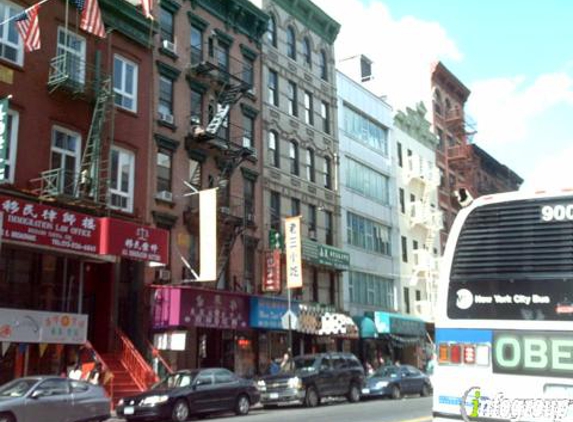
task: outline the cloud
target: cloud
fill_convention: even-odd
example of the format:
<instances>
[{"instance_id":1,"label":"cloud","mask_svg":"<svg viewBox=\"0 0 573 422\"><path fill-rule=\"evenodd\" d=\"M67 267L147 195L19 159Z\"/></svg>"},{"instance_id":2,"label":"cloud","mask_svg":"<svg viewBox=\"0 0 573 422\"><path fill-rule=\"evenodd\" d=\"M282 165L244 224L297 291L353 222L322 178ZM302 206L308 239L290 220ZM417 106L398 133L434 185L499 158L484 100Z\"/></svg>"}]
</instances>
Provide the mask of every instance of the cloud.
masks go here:
<instances>
[{"instance_id":1,"label":"cloud","mask_svg":"<svg viewBox=\"0 0 573 422\"><path fill-rule=\"evenodd\" d=\"M467 108L468 112L478 124L478 132L475 139L484 143L515 143L523 140L530 135L532 122L539 116L554 106L566 104L573 105L573 79L565 73L559 72L541 75L531 82L523 76L517 76L506 78L497 78L478 81L469 86L472 92L468 101Z\"/></svg>"},{"instance_id":2,"label":"cloud","mask_svg":"<svg viewBox=\"0 0 573 422\"><path fill-rule=\"evenodd\" d=\"M366 3L356 0L333 1L329 0L315 0L314 2L328 14L342 25L335 44L337 60L364 53L373 63L372 67L375 80L367 86L377 95L387 95L389 103L396 109L411 106L420 101L429 99L431 64L437 60L460 61L463 57L456 44L448 35L445 29L437 22L424 21L409 15L399 19L394 18L385 4L379 1Z\"/></svg>"},{"instance_id":3,"label":"cloud","mask_svg":"<svg viewBox=\"0 0 573 422\"><path fill-rule=\"evenodd\" d=\"M542 159L535 164L524 183L523 189L528 190L533 190L542 189L553 190L561 188L573 188L573 145L572 146L556 151L549 155L544 155Z\"/></svg>"}]
</instances>

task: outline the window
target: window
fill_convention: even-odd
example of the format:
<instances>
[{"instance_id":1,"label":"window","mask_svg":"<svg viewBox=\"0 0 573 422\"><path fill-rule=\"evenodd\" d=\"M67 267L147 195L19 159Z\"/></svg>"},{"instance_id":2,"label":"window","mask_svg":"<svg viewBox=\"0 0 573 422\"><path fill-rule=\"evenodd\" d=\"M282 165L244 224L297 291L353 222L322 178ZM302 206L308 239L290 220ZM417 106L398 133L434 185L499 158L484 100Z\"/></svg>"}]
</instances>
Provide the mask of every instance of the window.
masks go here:
<instances>
[{"instance_id":1,"label":"window","mask_svg":"<svg viewBox=\"0 0 573 422\"><path fill-rule=\"evenodd\" d=\"M305 114L304 118L306 123L310 125L313 125L314 121L313 110L313 99L312 94L307 91L305 91L304 96L304 100Z\"/></svg>"},{"instance_id":2,"label":"window","mask_svg":"<svg viewBox=\"0 0 573 422\"><path fill-rule=\"evenodd\" d=\"M303 45L302 43L303 51L304 63L309 69L312 68L312 63L311 48L309 39L306 36L303 40Z\"/></svg>"},{"instance_id":3,"label":"window","mask_svg":"<svg viewBox=\"0 0 573 422\"><path fill-rule=\"evenodd\" d=\"M67 379L48 379L40 384L35 391L41 391L44 395L52 397L54 396L65 395L69 394L69 388Z\"/></svg>"},{"instance_id":4,"label":"window","mask_svg":"<svg viewBox=\"0 0 573 422\"><path fill-rule=\"evenodd\" d=\"M348 188L369 198L387 205L389 204L389 178L386 176L352 159L347 158L346 163L346 182Z\"/></svg>"},{"instance_id":5,"label":"window","mask_svg":"<svg viewBox=\"0 0 573 422\"><path fill-rule=\"evenodd\" d=\"M230 71L229 70L229 44L219 41L218 46L216 50L216 57L219 68L226 72Z\"/></svg>"},{"instance_id":6,"label":"window","mask_svg":"<svg viewBox=\"0 0 573 422\"><path fill-rule=\"evenodd\" d=\"M300 200L296 198L291 198L291 216L299 216L300 214Z\"/></svg>"},{"instance_id":7,"label":"window","mask_svg":"<svg viewBox=\"0 0 573 422\"><path fill-rule=\"evenodd\" d=\"M321 79L327 81L328 79L328 75L327 58L325 50L321 50L319 57L319 63L320 75Z\"/></svg>"},{"instance_id":8,"label":"window","mask_svg":"<svg viewBox=\"0 0 573 422\"><path fill-rule=\"evenodd\" d=\"M347 211L347 243L356 247L372 252L385 255L391 255L391 243L390 228L374 221Z\"/></svg>"},{"instance_id":9,"label":"window","mask_svg":"<svg viewBox=\"0 0 573 422\"><path fill-rule=\"evenodd\" d=\"M14 20L11 21L1 26L0 27L0 58L22 66L24 53L23 42L16 28L16 24ZM22 8L15 5L0 3L0 18L2 22L22 11Z\"/></svg>"},{"instance_id":10,"label":"window","mask_svg":"<svg viewBox=\"0 0 573 422\"><path fill-rule=\"evenodd\" d=\"M343 129L353 138L377 150L385 156L388 156L388 129L349 107L343 104Z\"/></svg>"},{"instance_id":11,"label":"window","mask_svg":"<svg viewBox=\"0 0 573 422\"><path fill-rule=\"evenodd\" d=\"M72 81L83 85L85 82L85 76L86 66L85 68L86 46L85 39L76 34L61 27L58 28L57 49L56 56L65 56L65 60L60 63L60 71L68 77Z\"/></svg>"},{"instance_id":12,"label":"window","mask_svg":"<svg viewBox=\"0 0 573 422\"><path fill-rule=\"evenodd\" d=\"M333 272L329 272L329 302L332 306L336 304L336 277L334 273Z\"/></svg>"},{"instance_id":13,"label":"window","mask_svg":"<svg viewBox=\"0 0 573 422\"><path fill-rule=\"evenodd\" d=\"M404 262L408 262L408 252L407 239L405 236L401 236L401 247L402 261Z\"/></svg>"},{"instance_id":14,"label":"window","mask_svg":"<svg viewBox=\"0 0 573 422\"><path fill-rule=\"evenodd\" d=\"M254 60L248 57L243 56L243 82L251 86L253 86L254 82Z\"/></svg>"},{"instance_id":15,"label":"window","mask_svg":"<svg viewBox=\"0 0 573 422\"><path fill-rule=\"evenodd\" d=\"M172 192L172 152L164 149L160 149L157 154L157 192Z\"/></svg>"},{"instance_id":16,"label":"window","mask_svg":"<svg viewBox=\"0 0 573 422\"><path fill-rule=\"evenodd\" d=\"M372 61L367 58L368 57L362 56L361 57L360 63L361 73L361 81L364 82L368 81L372 79L372 68L371 70Z\"/></svg>"},{"instance_id":17,"label":"window","mask_svg":"<svg viewBox=\"0 0 573 422\"><path fill-rule=\"evenodd\" d=\"M175 38L174 37L174 16L172 12L162 7L160 9L160 31L161 41L165 40L174 43Z\"/></svg>"},{"instance_id":18,"label":"window","mask_svg":"<svg viewBox=\"0 0 573 422\"><path fill-rule=\"evenodd\" d=\"M328 189L332 189L332 168L331 161L330 157L326 156L324 158L324 187Z\"/></svg>"},{"instance_id":19,"label":"window","mask_svg":"<svg viewBox=\"0 0 573 422\"><path fill-rule=\"evenodd\" d=\"M215 384L225 384L234 382L236 379L235 375L231 372L225 369L217 369L214 374L215 378Z\"/></svg>"},{"instance_id":20,"label":"window","mask_svg":"<svg viewBox=\"0 0 573 422\"><path fill-rule=\"evenodd\" d=\"M298 116L297 91L297 86L294 82L290 81L288 81L288 91L287 95L288 101L288 113L293 116Z\"/></svg>"},{"instance_id":21,"label":"window","mask_svg":"<svg viewBox=\"0 0 573 422\"><path fill-rule=\"evenodd\" d=\"M333 232L333 216L332 212L324 210L325 224L325 243L328 245L333 245L334 243Z\"/></svg>"},{"instance_id":22,"label":"window","mask_svg":"<svg viewBox=\"0 0 573 422\"><path fill-rule=\"evenodd\" d=\"M399 198L400 212L403 214L405 214L405 193L403 188L399 188Z\"/></svg>"},{"instance_id":23,"label":"window","mask_svg":"<svg viewBox=\"0 0 573 422\"><path fill-rule=\"evenodd\" d=\"M79 134L59 127L54 127L52 131L51 168L53 170L59 169L56 181L58 192L73 196L75 192L75 185L78 179L80 167L81 138Z\"/></svg>"},{"instance_id":24,"label":"window","mask_svg":"<svg viewBox=\"0 0 573 422\"><path fill-rule=\"evenodd\" d=\"M399 167L403 167L403 160L402 145L399 141L397 144L397 149L398 165Z\"/></svg>"},{"instance_id":25,"label":"window","mask_svg":"<svg viewBox=\"0 0 573 422\"><path fill-rule=\"evenodd\" d=\"M309 237L314 238L312 237L316 238L316 227L317 213L317 209L315 205L308 204L308 221ZM310 233L311 231L315 233Z\"/></svg>"},{"instance_id":26,"label":"window","mask_svg":"<svg viewBox=\"0 0 573 422\"><path fill-rule=\"evenodd\" d=\"M291 174L299 176L299 155L298 144L294 141L290 141L289 146L290 171Z\"/></svg>"},{"instance_id":27,"label":"window","mask_svg":"<svg viewBox=\"0 0 573 422\"><path fill-rule=\"evenodd\" d=\"M268 39L271 44L273 47L277 47L277 29L275 16L271 14L268 22L267 33Z\"/></svg>"},{"instance_id":28,"label":"window","mask_svg":"<svg viewBox=\"0 0 573 422\"><path fill-rule=\"evenodd\" d=\"M19 115L16 111L8 110L6 133L6 147L4 168L0 168L0 183L5 182L14 182L14 178L16 159L17 144L18 138Z\"/></svg>"},{"instance_id":29,"label":"window","mask_svg":"<svg viewBox=\"0 0 573 422\"><path fill-rule=\"evenodd\" d=\"M280 160L279 141L277 133L274 131L268 131L268 136L269 162L272 167L280 168Z\"/></svg>"},{"instance_id":30,"label":"window","mask_svg":"<svg viewBox=\"0 0 573 422\"><path fill-rule=\"evenodd\" d=\"M368 273L353 271L349 271L349 301L353 303L374 306L386 310L393 310L394 306L394 284L393 280L381 277L377 275Z\"/></svg>"},{"instance_id":31,"label":"window","mask_svg":"<svg viewBox=\"0 0 573 422\"><path fill-rule=\"evenodd\" d=\"M318 271L316 267L312 267L311 269L312 273L312 301L318 303L319 301L319 286Z\"/></svg>"},{"instance_id":32,"label":"window","mask_svg":"<svg viewBox=\"0 0 573 422\"><path fill-rule=\"evenodd\" d=\"M315 159L314 150L310 148L307 148L307 179L312 182L315 182Z\"/></svg>"},{"instance_id":33,"label":"window","mask_svg":"<svg viewBox=\"0 0 573 422\"><path fill-rule=\"evenodd\" d=\"M244 202L245 217L246 221L251 224L254 223L255 205L255 181L249 178L244 177L243 180L243 196L245 203Z\"/></svg>"},{"instance_id":34,"label":"window","mask_svg":"<svg viewBox=\"0 0 573 422\"><path fill-rule=\"evenodd\" d=\"M418 250L419 246L419 244L417 240L413 240L412 244L412 248L414 251Z\"/></svg>"},{"instance_id":35,"label":"window","mask_svg":"<svg viewBox=\"0 0 573 422\"><path fill-rule=\"evenodd\" d=\"M271 191L270 202L270 216L271 228L275 230L280 232L281 226L281 200L280 193L275 191Z\"/></svg>"},{"instance_id":36,"label":"window","mask_svg":"<svg viewBox=\"0 0 573 422\"><path fill-rule=\"evenodd\" d=\"M410 294L408 286L403 288L404 301L405 311L406 313L410 313Z\"/></svg>"},{"instance_id":37,"label":"window","mask_svg":"<svg viewBox=\"0 0 573 422\"><path fill-rule=\"evenodd\" d=\"M421 301L421 291L417 289L416 291L415 289L415 297L416 301Z\"/></svg>"},{"instance_id":38,"label":"window","mask_svg":"<svg viewBox=\"0 0 573 422\"><path fill-rule=\"evenodd\" d=\"M325 133L330 134L330 112L328 103L322 100L321 105L321 112L322 124L322 128Z\"/></svg>"},{"instance_id":39,"label":"window","mask_svg":"<svg viewBox=\"0 0 573 422\"><path fill-rule=\"evenodd\" d=\"M191 89L191 123L194 125L201 125L203 120L203 95L201 92Z\"/></svg>"},{"instance_id":40,"label":"window","mask_svg":"<svg viewBox=\"0 0 573 422\"><path fill-rule=\"evenodd\" d=\"M168 123L173 123L173 89L174 81L171 79L164 76L160 76L159 87L159 100L158 105L159 119Z\"/></svg>"},{"instance_id":41,"label":"window","mask_svg":"<svg viewBox=\"0 0 573 422\"><path fill-rule=\"evenodd\" d=\"M133 203L135 158L134 153L112 145L111 152L111 166L110 189L110 206L128 212L133 212Z\"/></svg>"},{"instance_id":42,"label":"window","mask_svg":"<svg viewBox=\"0 0 573 422\"><path fill-rule=\"evenodd\" d=\"M191 25L191 64L196 64L200 63L203 59L203 31L195 26Z\"/></svg>"},{"instance_id":43,"label":"window","mask_svg":"<svg viewBox=\"0 0 573 422\"><path fill-rule=\"evenodd\" d=\"M138 70L137 65L132 62L125 59L120 56L114 55L114 72L113 79L115 98L115 104L120 107L135 112L137 111L137 92Z\"/></svg>"},{"instance_id":44,"label":"window","mask_svg":"<svg viewBox=\"0 0 573 422\"><path fill-rule=\"evenodd\" d=\"M270 70L269 69L268 90L268 100L270 104L277 107L279 106L278 89L278 75L276 71Z\"/></svg>"},{"instance_id":45,"label":"window","mask_svg":"<svg viewBox=\"0 0 573 422\"><path fill-rule=\"evenodd\" d=\"M255 122L253 118L247 115L243 115L243 137L242 144L243 142L243 147L254 148L255 143L254 140L254 128Z\"/></svg>"},{"instance_id":46,"label":"window","mask_svg":"<svg viewBox=\"0 0 573 422\"><path fill-rule=\"evenodd\" d=\"M292 26L288 26L286 30L287 34L287 56L292 59L296 61L296 43L295 32Z\"/></svg>"}]
</instances>

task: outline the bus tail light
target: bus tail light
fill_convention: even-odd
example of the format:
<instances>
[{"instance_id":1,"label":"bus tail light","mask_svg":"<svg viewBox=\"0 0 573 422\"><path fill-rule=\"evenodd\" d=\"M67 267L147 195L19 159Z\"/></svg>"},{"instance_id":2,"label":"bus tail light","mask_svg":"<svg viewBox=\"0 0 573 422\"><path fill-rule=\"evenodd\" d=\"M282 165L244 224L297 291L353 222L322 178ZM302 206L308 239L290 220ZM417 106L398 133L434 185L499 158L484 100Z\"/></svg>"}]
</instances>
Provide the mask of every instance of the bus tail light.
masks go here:
<instances>
[{"instance_id":1,"label":"bus tail light","mask_svg":"<svg viewBox=\"0 0 573 422\"><path fill-rule=\"evenodd\" d=\"M443 343L439 345L439 355L438 357L439 363L448 363L449 361L449 348L448 344Z\"/></svg>"},{"instance_id":2,"label":"bus tail light","mask_svg":"<svg viewBox=\"0 0 573 422\"><path fill-rule=\"evenodd\" d=\"M490 362L490 346L487 344L469 344L447 343L440 343L438 346L438 362L441 364L461 364L472 365L489 366Z\"/></svg>"},{"instance_id":3,"label":"bus tail light","mask_svg":"<svg viewBox=\"0 0 573 422\"><path fill-rule=\"evenodd\" d=\"M474 364L476 361L476 349L474 345L465 345L463 349L464 353L463 359L465 364Z\"/></svg>"},{"instance_id":4,"label":"bus tail light","mask_svg":"<svg viewBox=\"0 0 573 422\"><path fill-rule=\"evenodd\" d=\"M461 363L462 357L462 349L461 345L451 345L450 348L450 363L454 363L457 364Z\"/></svg>"}]
</instances>

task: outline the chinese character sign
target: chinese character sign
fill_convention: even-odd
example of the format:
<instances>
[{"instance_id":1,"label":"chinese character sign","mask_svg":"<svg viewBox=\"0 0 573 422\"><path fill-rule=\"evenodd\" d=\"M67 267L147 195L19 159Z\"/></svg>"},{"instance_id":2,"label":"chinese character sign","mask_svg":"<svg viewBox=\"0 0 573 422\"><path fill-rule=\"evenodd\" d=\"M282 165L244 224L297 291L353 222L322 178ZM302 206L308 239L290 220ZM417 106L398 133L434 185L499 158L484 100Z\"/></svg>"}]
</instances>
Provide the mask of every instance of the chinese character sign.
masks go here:
<instances>
[{"instance_id":1,"label":"chinese character sign","mask_svg":"<svg viewBox=\"0 0 573 422\"><path fill-rule=\"evenodd\" d=\"M303 285L301 255L301 233L300 228L301 218L299 215L294 217L285 218L285 241L287 281L287 288L301 288Z\"/></svg>"},{"instance_id":2,"label":"chinese character sign","mask_svg":"<svg viewBox=\"0 0 573 422\"><path fill-rule=\"evenodd\" d=\"M7 154L8 130L8 112L9 102L7 98L2 98L4 99L0 99L0 181L1 181L7 178L7 174L5 173L6 167Z\"/></svg>"},{"instance_id":3,"label":"chinese character sign","mask_svg":"<svg viewBox=\"0 0 573 422\"><path fill-rule=\"evenodd\" d=\"M265 252L265 276L263 282L263 291L268 292L277 292L281 290L281 251L278 249L273 249L275 250Z\"/></svg>"}]
</instances>

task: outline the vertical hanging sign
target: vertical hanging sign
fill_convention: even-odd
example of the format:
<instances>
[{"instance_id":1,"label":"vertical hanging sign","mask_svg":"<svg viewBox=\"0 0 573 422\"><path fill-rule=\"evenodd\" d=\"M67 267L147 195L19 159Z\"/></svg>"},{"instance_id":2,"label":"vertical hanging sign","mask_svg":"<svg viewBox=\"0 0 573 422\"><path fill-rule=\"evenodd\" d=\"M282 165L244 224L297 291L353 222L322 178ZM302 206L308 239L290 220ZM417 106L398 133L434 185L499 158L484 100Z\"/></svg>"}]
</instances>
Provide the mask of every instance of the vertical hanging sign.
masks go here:
<instances>
[{"instance_id":1,"label":"vertical hanging sign","mask_svg":"<svg viewBox=\"0 0 573 422\"><path fill-rule=\"evenodd\" d=\"M273 250L265 252L265 275L263 283L263 291L268 292L276 292L280 291L281 287L281 253L280 249L273 249Z\"/></svg>"},{"instance_id":2,"label":"vertical hanging sign","mask_svg":"<svg viewBox=\"0 0 573 422\"><path fill-rule=\"evenodd\" d=\"M285 241L287 281L287 289L303 287L301 256L301 229L300 231L301 216L293 216L285 219Z\"/></svg>"},{"instance_id":3,"label":"vertical hanging sign","mask_svg":"<svg viewBox=\"0 0 573 422\"><path fill-rule=\"evenodd\" d=\"M217 275L217 258L218 254L217 245L217 188L206 190L199 192L200 204L200 211L199 215L200 219L200 274L197 281L216 281Z\"/></svg>"},{"instance_id":4,"label":"vertical hanging sign","mask_svg":"<svg viewBox=\"0 0 573 422\"><path fill-rule=\"evenodd\" d=\"M6 168L7 157L8 147L8 118L9 98L2 98L0 101L0 182L1 182L7 179Z\"/></svg>"}]
</instances>

